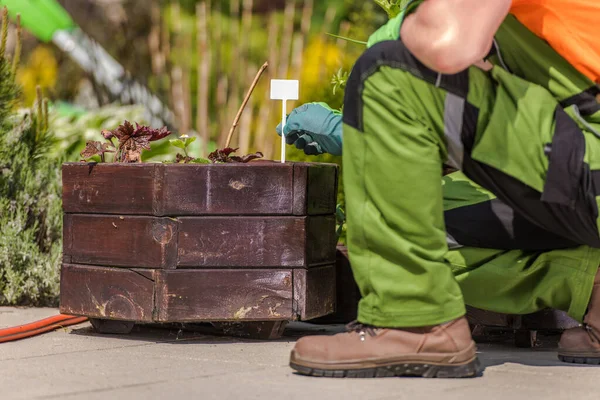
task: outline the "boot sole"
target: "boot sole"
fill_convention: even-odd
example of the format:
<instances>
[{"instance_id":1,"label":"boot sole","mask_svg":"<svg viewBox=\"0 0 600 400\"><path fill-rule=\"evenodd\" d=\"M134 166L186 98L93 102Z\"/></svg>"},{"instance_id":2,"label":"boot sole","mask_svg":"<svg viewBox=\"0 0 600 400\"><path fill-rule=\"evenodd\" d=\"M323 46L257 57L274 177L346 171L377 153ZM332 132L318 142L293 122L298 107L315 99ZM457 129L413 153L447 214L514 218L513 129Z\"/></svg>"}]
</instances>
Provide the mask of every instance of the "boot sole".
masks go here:
<instances>
[{"instance_id":1,"label":"boot sole","mask_svg":"<svg viewBox=\"0 0 600 400\"><path fill-rule=\"evenodd\" d=\"M304 366L290 361L290 367L302 375L317 377L348 378L369 378L392 377L412 377L435 378L467 378L481 376L483 369L479 360L476 356L472 361L461 365L437 365L418 363L406 363L370 368L344 369L323 369Z\"/></svg>"},{"instance_id":2,"label":"boot sole","mask_svg":"<svg viewBox=\"0 0 600 400\"><path fill-rule=\"evenodd\" d=\"M590 356L590 355L579 354L579 355L575 354L569 355L559 354L558 356L559 360L566 363L577 364L596 365L600 365L600 354Z\"/></svg>"}]
</instances>

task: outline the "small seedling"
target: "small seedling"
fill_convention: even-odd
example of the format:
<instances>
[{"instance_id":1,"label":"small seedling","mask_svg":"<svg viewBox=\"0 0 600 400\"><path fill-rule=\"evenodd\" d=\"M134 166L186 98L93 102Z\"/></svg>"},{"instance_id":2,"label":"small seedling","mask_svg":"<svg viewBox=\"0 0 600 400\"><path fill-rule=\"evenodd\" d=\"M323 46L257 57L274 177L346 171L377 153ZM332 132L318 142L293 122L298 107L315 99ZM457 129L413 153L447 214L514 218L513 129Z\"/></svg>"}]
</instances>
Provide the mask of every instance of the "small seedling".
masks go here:
<instances>
[{"instance_id":1,"label":"small seedling","mask_svg":"<svg viewBox=\"0 0 600 400\"><path fill-rule=\"evenodd\" d=\"M186 164L190 163L195 164L206 164L210 163L210 160L202 158L195 158L190 156L188 149L190 145L196 141L197 137L191 137L186 134L184 134L177 139L173 139L169 141L171 145L175 147L183 150L184 155L177 153L175 163Z\"/></svg>"},{"instance_id":2,"label":"small seedling","mask_svg":"<svg viewBox=\"0 0 600 400\"><path fill-rule=\"evenodd\" d=\"M341 90L345 89L349 77L349 73L342 68L340 68L337 73L333 76L331 83L333 87L333 95L336 95L339 90Z\"/></svg>"}]
</instances>

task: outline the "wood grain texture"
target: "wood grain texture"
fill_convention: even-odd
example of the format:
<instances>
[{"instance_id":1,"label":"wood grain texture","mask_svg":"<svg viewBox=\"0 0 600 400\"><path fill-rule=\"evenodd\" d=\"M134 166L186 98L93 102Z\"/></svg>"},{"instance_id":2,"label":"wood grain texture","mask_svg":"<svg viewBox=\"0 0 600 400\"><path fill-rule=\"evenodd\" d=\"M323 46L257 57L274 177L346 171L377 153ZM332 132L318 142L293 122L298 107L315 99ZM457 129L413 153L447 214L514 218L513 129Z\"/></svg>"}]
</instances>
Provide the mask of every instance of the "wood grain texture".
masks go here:
<instances>
[{"instance_id":1,"label":"wood grain texture","mask_svg":"<svg viewBox=\"0 0 600 400\"><path fill-rule=\"evenodd\" d=\"M338 176L338 169L337 165L325 164L310 164L308 171L307 196L307 208L306 213L309 215L323 215L335 213L337 198ZM330 188L334 188L332 191Z\"/></svg>"},{"instance_id":2,"label":"wood grain texture","mask_svg":"<svg viewBox=\"0 0 600 400\"><path fill-rule=\"evenodd\" d=\"M134 216L67 214L64 218L64 247L63 251L68 262L80 264L101 265L116 267L163 268L175 268L177 257L177 233L178 225L176 221L169 218Z\"/></svg>"},{"instance_id":3,"label":"wood grain texture","mask_svg":"<svg viewBox=\"0 0 600 400\"><path fill-rule=\"evenodd\" d=\"M309 267L326 263L333 263L335 259L335 217L329 217L179 217L178 260L178 268L223 267Z\"/></svg>"},{"instance_id":4,"label":"wood grain texture","mask_svg":"<svg viewBox=\"0 0 600 400\"><path fill-rule=\"evenodd\" d=\"M181 217L176 219L144 216L128 216L85 214L65 214L64 219L64 262L106 266L168 269L181 268L248 267L274 268L291 267L310 267L335 262L335 218L331 216L299 217L285 216L273 217Z\"/></svg>"},{"instance_id":5,"label":"wood grain texture","mask_svg":"<svg viewBox=\"0 0 600 400\"><path fill-rule=\"evenodd\" d=\"M349 259L347 247L338 245L337 249L335 269L336 268L336 312L321 318L314 322L320 323L335 324L341 323L346 324L357 319L358 309L358 304L361 298L361 294L354 278Z\"/></svg>"},{"instance_id":6,"label":"wood grain texture","mask_svg":"<svg viewBox=\"0 0 600 400\"><path fill-rule=\"evenodd\" d=\"M153 317L154 301L154 282L145 276L132 270L67 264L63 264L61 271L60 296L60 313L85 316L93 318L145 322L151 322Z\"/></svg>"},{"instance_id":7,"label":"wood grain texture","mask_svg":"<svg viewBox=\"0 0 600 400\"><path fill-rule=\"evenodd\" d=\"M293 168L287 165L273 164L257 164L179 165L167 166L164 171L164 186L161 213L165 215L292 215L293 185Z\"/></svg>"},{"instance_id":8,"label":"wood grain texture","mask_svg":"<svg viewBox=\"0 0 600 400\"><path fill-rule=\"evenodd\" d=\"M308 166L305 164L295 164L293 171L293 191L294 195L293 199L292 212L295 215L307 215L308 211L308 198L307 200L308 192Z\"/></svg>"},{"instance_id":9,"label":"wood grain texture","mask_svg":"<svg viewBox=\"0 0 600 400\"><path fill-rule=\"evenodd\" d=\"M195 270L157 271L156 291L157 307L158 311L156 321L161 322L175 321L179 322L210 321L247 321L292 320L292 270L245 270L241 269L220 270Z\"/></svg>"},{"instance_id":10,"label":"wood grain texture","mask_svg":"<svg viewBox=\"0 0 600 400\"><path fill-rule=\"evenodd\" d=\"M306 260L306 266L316 265L331 264L335 263L336 257L336 246L337 242L336 227L336 220L334 216L315 216L306 218Z\"/></svg>"},{"instance_id":11,"label":"wood grain texture","mask_svg":"<svg viewBox=\"0 0 600 400\"><path fill-rule=\"evenodd\" d=\"M63 165L63 209L68 213L118 214L168 216L219 215L325 215L334 213L336 204L338 167L332 164L289 163L285 164L264 161L245 164L184 165L180 164L102 164L68 163Z\"/></svg>"},{"instance_id":12,"label":"wood grain texture","mask_svg":"<svg viewBox=\"0 0 600 400\"><path fill-rule=\"evenodd\" d=\"M304 321L317 318L322 317L335 312L336 302L336 271L334 265L320 267L307 270L297 269L293 270L294 298L294 315L295 319Z\"/></svg>"},{"instance_id":13,"label":"wood grain texture","mask_svg":"<svg viewBox=\"0 0 600 400\"><path fill-rule=\"evenodd\" d=\"M294 200L293 211L294 215L325 215L335 213L337 197L338 175L338 165L330 164L300 163L294 163Z\"/></svg>"},{"instance_id":14,"label":"wood grain texture","mask_svg":"<svg viewBox=\"0 0 600 400\"><path fill-rule=\"evenodd\" d=\"M154 196L155 190L154 186L159 165L155 164L130 164L125 166L121 164L65 163L62 168L63 192L63 208L66 213L92 213L146 215L154 215L155 201Z\"/></svg>"}]
</instances>

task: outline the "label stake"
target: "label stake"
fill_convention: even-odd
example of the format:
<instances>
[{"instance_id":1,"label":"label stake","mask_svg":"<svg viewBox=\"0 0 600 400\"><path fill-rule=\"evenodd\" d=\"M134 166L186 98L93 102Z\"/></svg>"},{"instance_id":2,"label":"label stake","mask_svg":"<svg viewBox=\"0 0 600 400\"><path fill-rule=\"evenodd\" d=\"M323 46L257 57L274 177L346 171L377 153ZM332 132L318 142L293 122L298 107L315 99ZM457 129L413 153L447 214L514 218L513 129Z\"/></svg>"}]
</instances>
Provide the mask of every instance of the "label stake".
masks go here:
<instances>
[{"instance_id":1,"label":"label stake","mask_svg":"<svg viewBox=\"0 0 600 400\"><path fill-rule=\"evenodd\" d=\"M282 125L281 148L281 163L286 163L286 150L285 129L287 122L287 100L299 100L299 80L279 80L275 79L271 81L271 100L282 100Z\"/></svg>"}]
</instances>

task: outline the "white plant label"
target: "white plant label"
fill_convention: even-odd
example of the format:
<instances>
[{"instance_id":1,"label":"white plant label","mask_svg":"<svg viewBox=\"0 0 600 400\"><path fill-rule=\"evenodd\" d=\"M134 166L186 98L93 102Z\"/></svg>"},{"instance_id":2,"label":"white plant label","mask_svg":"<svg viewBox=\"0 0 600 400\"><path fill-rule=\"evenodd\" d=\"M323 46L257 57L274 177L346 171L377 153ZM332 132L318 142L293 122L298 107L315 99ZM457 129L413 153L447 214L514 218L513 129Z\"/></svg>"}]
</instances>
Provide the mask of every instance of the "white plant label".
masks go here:
<instances>
[{"instance_id":1,"label":"white plant label","mask_svg":"<svg viewBox=\"0 0 600 400\"><path fill-rule=\"evenodd\" d=\"M284 133L287 120L287 100L299 100L299 80L279 80L275 79L271 81L271 100L282 100L282 120L281 155L281 162L286 163L286 142Z\"/></svg>"}]
</instances>

